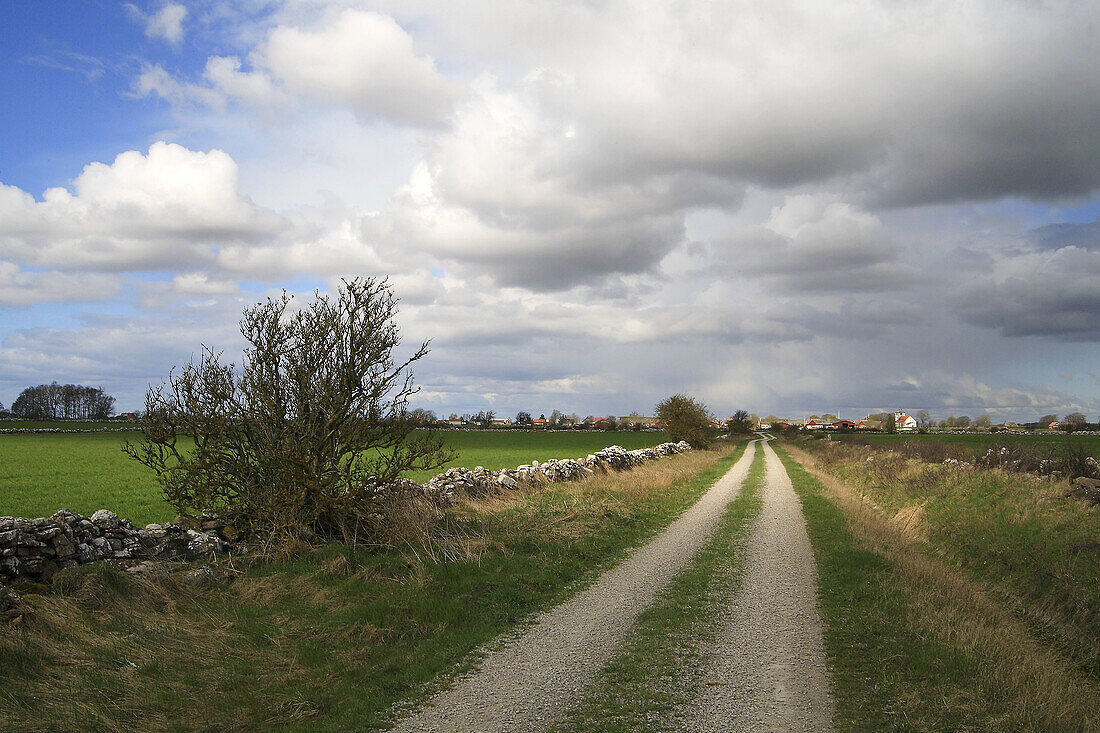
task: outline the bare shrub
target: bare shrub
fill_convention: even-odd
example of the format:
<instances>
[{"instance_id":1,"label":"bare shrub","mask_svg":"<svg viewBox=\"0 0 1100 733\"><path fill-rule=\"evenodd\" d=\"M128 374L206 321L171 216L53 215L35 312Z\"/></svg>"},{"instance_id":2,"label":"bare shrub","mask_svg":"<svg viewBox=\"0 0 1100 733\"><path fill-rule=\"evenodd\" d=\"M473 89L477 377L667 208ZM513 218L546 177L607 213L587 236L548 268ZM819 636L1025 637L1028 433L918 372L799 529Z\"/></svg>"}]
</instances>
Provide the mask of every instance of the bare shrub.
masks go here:
<instances>
[{"instance_id":1,"label":"bare shrub","mask_svg":"<svg viewBox=\"0 0 1100 733\"><path fill-rule=\"evenodd\" d=\"M248 345L240 368L222 362L221 354L205 348L201 358L169 376L168 383L149 391L142 423L143 441L125 446L126 454L154 470L168 502L186 514L207 510L228 516L238 527L266 543L289 538L342 534L359 516L372 514L379 499L406 471L434 469L454 457L438 435L412 432L417 425L408 417L408 398L416 392L409 367L428 353L426 341L402 361L393 354L401 341L394 321L398 304L385 280L346 280L335 299L318 293L313 302L295 312L287 294L245 310L240 329ZM193 438L194 449L184 448L180 438Z\"/></svg>"},{"instance_id":2,"label":"bare shrub","mask_svg":"<svg viewBox=\"0 0 1100 733\"><path fill-rule=\"evenodd\" d=\"M1060 452L1060 468L1068 479L1072 480L1078 477L1096 477L1096 461L1090 458L1083 445L1067 440Z\"/></svg>"}]
</instances>

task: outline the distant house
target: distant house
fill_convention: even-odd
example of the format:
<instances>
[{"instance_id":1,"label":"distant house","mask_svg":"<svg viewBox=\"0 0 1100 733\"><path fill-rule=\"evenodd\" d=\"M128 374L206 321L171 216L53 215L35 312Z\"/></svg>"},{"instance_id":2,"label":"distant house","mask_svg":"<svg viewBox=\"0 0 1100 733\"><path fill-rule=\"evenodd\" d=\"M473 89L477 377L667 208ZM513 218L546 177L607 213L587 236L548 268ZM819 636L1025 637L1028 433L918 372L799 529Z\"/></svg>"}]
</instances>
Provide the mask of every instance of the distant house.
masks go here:
<instances>
[{"instance_id":1,"label":"distant house","mask_svg":"<svg viewBox=\"0 0 1100 733\"><path fill-rule=\"evenodd\" d=\"M534 428L548 428L550 425L550 420L543 418L536 418L531 421Z\"/></svg>"},{"instance_id":2,"label":"distant house","mask_svg":"<svg viewBox=\"0 0 1100 733\"><path fill-rule=\"evenodd\" d=\"M507 426L512 424L512 420L508 418L500 417L494 417L490 423L494 426Z\"/></svg>"},{"instance_id":3,"label":"distant house","mask_svg":"<svg viewBox=\"0 0 1100 733\"><path fill-rule=\"evenodd\" d=\"M851 420L841 419L832 423L827 426L829 430L853 430L857 428L857 423Z\"/></svg>"},{"instance_id":4,"label":"distant house","mask_svg":"<svg viewBox=\"0 0 1100 733\"><path fill-rule=\"evenodd\" d=\"M451 418L446 421L446 425L453 427L461 427L464 423L462 419L456 418Z\"/></svg>"},{"instance_id":5,"label":"distant house","mask_svg":"<svg viewBox=\"0 0 1100 733\"><path fill-rule=\"evenodd\" d=\"M901 412L894 413L895 423L895 429L899 432L915 432L917 429L917 421L913 417Z\"/></svg>"},{"instance_id":6,"label":"distant house","mask_svg":"<svg viewBox=\"0 0 1100 733\"><path fill-rule=\"evenodd\" d=\"M608 418L595 418L591 426L596 429L609 429L612 425L612 419Z\"/></svg>"},{"instance_id":7,"label":"distant house","mask_svg":"<svg viewBox=\"0 0 1100 733\"><path fill-rule=\"evenodd\" d=\"M806 420L804 425L805 429L810 430L819 430L824 429L826 425L823 421L817 419L811 418Z\"/></svg>"},{"instance_id":8,"label":"distant house","mask_svg":"<svg viewBox=\"0 0 1100 733\"><path fill-rule=\"evenodd\" d=\"M637 414L631 414L631 415L619 417L618 421L621 426L633 428L634 426L640 427L651 428L656 426L658 421L657 417L645 416Z\"/></svg>"}]
</instances>

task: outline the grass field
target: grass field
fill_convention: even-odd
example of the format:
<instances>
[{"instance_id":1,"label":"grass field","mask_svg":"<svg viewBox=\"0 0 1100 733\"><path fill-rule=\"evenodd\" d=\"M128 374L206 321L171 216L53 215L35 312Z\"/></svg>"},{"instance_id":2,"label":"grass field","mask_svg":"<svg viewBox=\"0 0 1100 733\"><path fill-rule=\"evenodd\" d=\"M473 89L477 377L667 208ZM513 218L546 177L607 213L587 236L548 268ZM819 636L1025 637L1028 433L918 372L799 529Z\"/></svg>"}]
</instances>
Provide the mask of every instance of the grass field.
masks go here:
<instances>
[{"instance_id":1,"label":"grass field","mask_svg":"<svg viewBox=\"0 0 1100 733\"><path fill-rule=\"evenodd\" d=\"M887 445L911 440L922 441L935 440L950 446L971 457L982 454L992 445L1018 445L1029 446L1040 450L1059 449L1068 443L1083 446L1092 456L1100 456L1100 435L1064 434L1041 433L1037 434L993 434L985 433L963 434L946 433L912 434L893 434L855 433L857 439L865 437L872 445Z\"/></svg>"},{"instance_id":2,"label":"grass field","mask_svg":"<svg viewBox=\"0 0 1100 733\"><path fill-rule=\"evenodd\" d=\"M122 454L122 446L128 440L138 440L139 433L90 433L0 434L0 516L46 517L62 507L87 515L101 508L108 508L138 525L171 520L175 513L161 498L159 487L151 471ZM665 433L515 432L476 431L464 432L446 432L446 438L459 456L447 466L483 466L490 469L510 468L534 460L543 461L550 458L579 458L614 443L630 449L656 445L667 440ZM423 481L435 471L410 473L410 478Z\"/></svg>"}]
</instances>

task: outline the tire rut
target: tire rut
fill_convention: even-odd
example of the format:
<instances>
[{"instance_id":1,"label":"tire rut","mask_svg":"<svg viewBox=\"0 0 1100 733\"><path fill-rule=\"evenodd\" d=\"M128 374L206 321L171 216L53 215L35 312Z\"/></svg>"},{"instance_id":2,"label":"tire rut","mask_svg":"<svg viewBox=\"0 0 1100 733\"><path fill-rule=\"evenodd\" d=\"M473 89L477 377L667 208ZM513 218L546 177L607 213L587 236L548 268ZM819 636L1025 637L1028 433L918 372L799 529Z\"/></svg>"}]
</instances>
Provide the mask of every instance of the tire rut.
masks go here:
<instances>
[{"instance_id":1,"label":"tire rut","mask_svg":"<svg viewBox=\"0 0 1100 733\"><path fill-rule=\"evenodd\" d=\"M771 446L765 442L766 478L762 509L751 535L742 584L719 621L720 632L704 652L705 673L690 716L692 731L832 731L833 709L822 637L822 625L816 607L816 567L801 505L785 469Z\"/></svg>"}]
</instances>

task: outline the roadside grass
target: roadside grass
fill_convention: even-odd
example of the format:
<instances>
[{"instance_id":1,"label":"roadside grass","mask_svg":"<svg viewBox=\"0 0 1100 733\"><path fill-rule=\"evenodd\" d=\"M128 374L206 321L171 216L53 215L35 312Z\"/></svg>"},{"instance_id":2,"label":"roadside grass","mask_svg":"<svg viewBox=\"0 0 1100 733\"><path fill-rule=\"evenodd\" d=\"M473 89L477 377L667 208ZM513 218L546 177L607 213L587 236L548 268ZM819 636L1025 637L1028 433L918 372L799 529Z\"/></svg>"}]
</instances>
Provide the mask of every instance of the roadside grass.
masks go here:
<instances>
[{"instance_id":1,"label":"roadside grass","mask_svg":"<svg viewBox=\"0 0 1100 733\"><path fill-rule=\"evenodd\" d=\"M204 729L357 730L384 727L394 705L426 694L436 676L453 674L469 664L471 652L532 614L555 605L667 524L695 501L744 448L683 454L624 472L470 501L439 515L433 506L412 507L381 549L334 545L318 550L303 548L280 561L229 570L216 566L225 579L202 585L189 584L178 570L135 579L100 564L61 572L53 592L25 595L30 611L0 635L0 718L9 729L194 730Z\"/></svg>"},{"instance_id":2,"label":"roadside grass","mask_svg":"<svg viewBox=\"0 0 1100 733\"><path fill-rule=\"evenodd\" d=\"M951 563L966 570L975 579L993 584L1004 602L1029 622L1034 631L1074 658L1087 673L1100 682L1100 511L1066 495L1067 482L999 470L959 469L922 463L887 454L875 454L870 462L859 448L806 444L817 460L842 481L864 492L893 521L929 543Z\"/></svg>"},{"instance_id":3,"label":"roadside grass","mask_svg":"<svg viewBox=\"0 0 1100 733\"><path fill-rule=\"evenodd\" d=\"M819 570L821 612L826 625L825 644L830 660L839 730L1091 731L1100 729L1100 687L1065 656L1035 638L1022 620L983 585L935 555L909 523L890 521L872 500L826 474L816 478L790 457L792 452L813 466L810 455L777 447L802 503Z\"/></svg>"},{"instance_id":4,"label":"roadside grass","mask_svg":"<svg viewBox=\"0 0 1100 733\"><path fill-rule=\"evenodd\" d=\"M731 502L713 536L651 606L638 617L619 655L609 663L586 691L566 721L549 729L554 733L569 731L595 731L606 733L646 730L679 730L677 716L691 700L701 681L704 642L717 634L716 611L734 595L741 583L746 544L762 505L760 497L764 474L763 452L759 450L738 496Z\"/></svg>"},{"instance_id":5,"label":"roadside grass","mask_svg":"<svg viewBox=\"0 0 1100 733\"><path fill-rule=\"evenodd\" d=\"M160 487L151 471L121 453L124 442L140 440L140 433L85 433L0 434L0 516L46 517L63 507L87 515L104 507L139 525L170 521L177 513L162 499ZM664 432L560 432L448 431L443 434L459 456L446 466L483 466L490 469L511 468L535 460L544 461L549 458L582 458L590 453L616 443L628 449L653 446L669 440ZM421 482L431 477L436 471L411 472L408 477Z\"/></svg>"}]
</instances>

